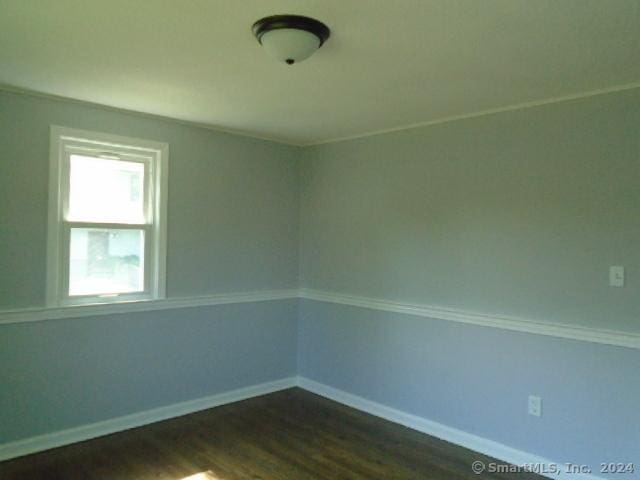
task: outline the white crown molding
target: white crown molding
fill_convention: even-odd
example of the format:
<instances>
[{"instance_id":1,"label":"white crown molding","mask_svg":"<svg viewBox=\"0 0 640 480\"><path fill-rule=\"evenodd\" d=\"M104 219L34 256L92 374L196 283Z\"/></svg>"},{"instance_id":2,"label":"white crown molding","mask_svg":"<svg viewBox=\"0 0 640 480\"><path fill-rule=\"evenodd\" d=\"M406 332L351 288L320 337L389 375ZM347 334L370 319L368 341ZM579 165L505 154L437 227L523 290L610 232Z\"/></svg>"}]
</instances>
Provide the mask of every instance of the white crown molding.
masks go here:
<instances>
[{"instance_id":1,"label":"white crown molding","mask_svg":"<svg viewBox=\"0 0 640 480\"><path fill-rule=\"evenodd\" d=\"M602 480L594 475L580 474L566 471L566 462L557 462L475 435L460 430L431 420L401 411L306 378L299 376L296 383L300 388L350 407L401 425L508 463L519 466L532 466L532 468L543 468L555 465L559 469L556 475L545 475L549 478L559 479L592 480ZM468 471L471 475L471 465Z\"/></svg>"},{"instance_id":2,"label":"white crown molding","mask_svg":"<svg viewBox=\"0 0 640 480\"><path fill-rule=\"evenodd\" d=\"M227 134L233 135L290 146L299 147L303 146L302 144L288 141L282 138L276 137L266 136L246 131L233 129L195 121L184 120L173 117L122 108L94 102L42 92L8 84L0 83L0 91L11 93L31 96L56 101L67 102L119 113L127 114L149 119L158 120L212 131Z\"/></svg>"},{"instance_id":3,"label":"white crown molding","mask_svg":"<svg viewBox=\"0 0 640 480\"><path fill-rule=\"evenodd\" d=\"M73 318L139 312L185 308L211 306L225 304L246 303L288 299L294 299L298 297L298 290L294 289L287 290L271 290L222 294L198 297L172 298L157 300L124 302L120 303L59 307L28 308L11 310L0 310L0 325L7 324L39 321L55 319Z\"/></svg>"},{"instance_id":4,"label":"white crown molding","mask_svg":"<svg viewBox=\"0 0 640 480\"><path fill-rule=\"evenodd\" d=\"M107 420L37 436L0 445L0 461L46 450L114 433L207 409L290 388L296 386L296 377L290 377L282 379L250 386L197 399L174 404Z\"/></svg>"},{"instance_id":5,"label":"white crown molding","mask_svg":"<svg viewBox=\"0 0 640 480\"><path fill-rule=\"evenodd\" d=\"M451 116L442 117L431 120L349 135L308 142L296 142L279 137L262 135L247 131L231 129L204 123L138 111L47 93L7 84L0 83L0 91L33 96L47 99L74 103L116 112L134 115L140 117L160 120L203 129L296 147L308 147L341 142L374 136L446 123L483 116L563 102L640 88L640 81L627 84L619 85L572 94L525 102Z\"/></svg>"},{"instance_id":6,"label":"white crown molding","mask_svg":"<svg viewBox=\"0 0 640 480\"><path fill-rule=\"evenodd\" d=\"M345 136L332 138L315 142L303 143L296 145L302 147L308 147L341 142L359 139L396 132L420 128L490 115L552 104L559 103L612 93L640 88L640 82L633 82L635 83L626 84L561 96L507 105L499 107L472 112L457 115L442 117L431 120L366 132Z\"/></svg>"},{"instance_id":7,"label":"white crown molding","mask_svg":"<svg viewBox=\"0 0 640 480\"><path fill-rule=\"evenodd\" d=\"M512 317L487 314L420 304L410 304L381 299L347 295L310 289L300 289L300 297L306 299L378 310L462 323L555 337L630 348L640 349L640 334L584 327L573 325L551 323Z\"/></svg>"}]
</instances>

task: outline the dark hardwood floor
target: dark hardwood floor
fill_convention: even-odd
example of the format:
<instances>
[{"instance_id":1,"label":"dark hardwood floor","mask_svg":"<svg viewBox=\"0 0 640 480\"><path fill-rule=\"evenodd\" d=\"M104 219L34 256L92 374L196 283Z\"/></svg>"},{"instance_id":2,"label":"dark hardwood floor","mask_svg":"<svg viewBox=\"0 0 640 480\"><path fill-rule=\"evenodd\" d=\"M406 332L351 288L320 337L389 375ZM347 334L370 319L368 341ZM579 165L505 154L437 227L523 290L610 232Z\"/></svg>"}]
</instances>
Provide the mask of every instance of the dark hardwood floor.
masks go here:
<instances>
[{"instance_id":1,"label":"dark hardwood floor","mask_svg":"<svg viewBox=\"0 0 640 480\"><path fill-rule=\"evenodd\" d=\"M492 478L527 480L543 478L523 473L474 475L471 463L478 460L488 463L498 461L341 405L299 389L292 389L280 392L216 408L72 445L0 463L0 479L56 479L145 480L149 479L180 480L292 479L297 480L423 479L446 480Z\"/></svg>"}]
</instances>

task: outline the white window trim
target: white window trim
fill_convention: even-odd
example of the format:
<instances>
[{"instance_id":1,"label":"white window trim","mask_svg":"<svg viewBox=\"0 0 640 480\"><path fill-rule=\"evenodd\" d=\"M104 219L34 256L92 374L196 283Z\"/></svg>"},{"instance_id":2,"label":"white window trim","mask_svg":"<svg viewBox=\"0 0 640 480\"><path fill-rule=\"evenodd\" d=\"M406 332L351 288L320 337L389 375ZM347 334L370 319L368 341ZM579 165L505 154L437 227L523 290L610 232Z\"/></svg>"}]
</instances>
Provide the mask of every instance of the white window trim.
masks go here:
<instances>
[{"instance_id":1,"label":"white window trim","mask_svg":"<svg viewBox=\"0 0 640 480\"><path fill-rule=\"evenodd\" d=\"M48 307L54 307L99 304L114 304L128 302L164 299L166 295L166 277L167 221L168 163L169 147L166 143L51 125L50 132L49 210L48 221L47 254L46 303ZM152 209L153 224L144 226L132 225L130 226L150 230L153 235L145 235L145 259L149 260L150 265L145 266L145 291L108 296L89 295L70 298L63 290L68 283L68 266L64 265L70 240L64 238L66 229L62 227L65 220L64 189L68 176L64 150L71 144L103 149L107 152L128 152L132 154L139 153L151 158L151 179L148 187L152 201L145 200L146 207ZM121 228L126 224L111 225L103 224L108 227Z\"/></svg>"}]
</instances>

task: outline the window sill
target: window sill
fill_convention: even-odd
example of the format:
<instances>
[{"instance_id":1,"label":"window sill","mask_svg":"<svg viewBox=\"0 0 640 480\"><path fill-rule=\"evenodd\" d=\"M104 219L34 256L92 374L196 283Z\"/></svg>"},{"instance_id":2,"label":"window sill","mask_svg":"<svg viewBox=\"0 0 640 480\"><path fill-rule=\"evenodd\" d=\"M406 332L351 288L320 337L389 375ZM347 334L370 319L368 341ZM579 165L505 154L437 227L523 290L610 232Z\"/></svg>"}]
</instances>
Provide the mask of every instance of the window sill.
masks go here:
<instances>
[{"instance_id":1,"label":"window sill","mask_svg":"<svg viewBox=\"0 0 640 480\"><path fill-rule=\"evenodd\" d=\"M41 321L45 320L86 317L172 309L209 306L224 304L244 303L265 301L298 298L298 289L288 290L269 290L237 293L219 294L209 296L174 298L154 300L143 300L121 301L117 303L97 303L91 304L54 307L29 308L0 311L0 324L8 324Z\"/></svg>"}]
</instances>

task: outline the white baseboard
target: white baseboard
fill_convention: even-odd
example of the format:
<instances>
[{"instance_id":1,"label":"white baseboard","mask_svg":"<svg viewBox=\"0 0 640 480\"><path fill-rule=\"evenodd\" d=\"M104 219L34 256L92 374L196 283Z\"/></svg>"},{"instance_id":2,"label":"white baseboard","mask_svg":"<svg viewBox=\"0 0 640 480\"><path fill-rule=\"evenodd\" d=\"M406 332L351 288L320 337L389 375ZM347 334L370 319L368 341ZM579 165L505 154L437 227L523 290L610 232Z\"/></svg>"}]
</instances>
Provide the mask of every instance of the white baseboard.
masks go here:
<instances>
[{"instance_id":1,"label":"white baseboard","mask_svg":"<svg viewBox=\"0 0 640 480\"><path fill-rule=\"evenodd\" d=\"M0 461L22 456L130 429L230 403L275 392L296 386L345 405L469 449L514 465L546 465L557 464L562 468L564 464L546 459L439 423L392 408L303 377L290 377L282 379L242 388L206 397L157 408L120 417L25 439L0 445ZM561 470L558 474L549 478L581 480L603 480L598 476L583 474L569 474Z\"/></svg>"},{"instance_id":2,"label":"white baseboard","mask_svg":"<svg viewBox=\"0 0 640 480\"><path fill-rule=\"evenodd\" d=\"M301 388L329 399L356 409L446 441L514 465L527 465L542 466L557 465L560 470L557 475L548 475L549 478L571 480L604 480L599 477L589 474L569 473L565 471L565 463L557 462L504 445L439 423L392 408L303 377L298 377L297 385Z\"/></svg>"},{"instance_id":3,"label":"white baseboard","mask_svg":"<svg viewBox=\"0 0 640 480\"><path fill-rule=\"evenodd\" d=\"M46 450L110 434L164 420L238 401L282 390L296 386L296 377L289 377L283 379L246 387L206 397L157 408L69 429L63 430L0 445L0 461Z\"/></svg>"}]
</instances>

